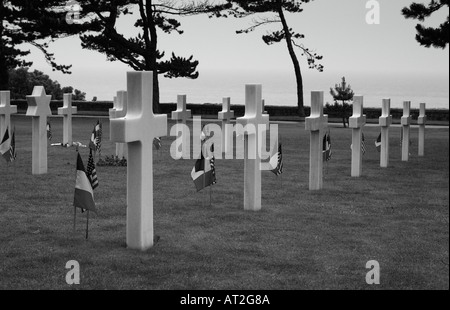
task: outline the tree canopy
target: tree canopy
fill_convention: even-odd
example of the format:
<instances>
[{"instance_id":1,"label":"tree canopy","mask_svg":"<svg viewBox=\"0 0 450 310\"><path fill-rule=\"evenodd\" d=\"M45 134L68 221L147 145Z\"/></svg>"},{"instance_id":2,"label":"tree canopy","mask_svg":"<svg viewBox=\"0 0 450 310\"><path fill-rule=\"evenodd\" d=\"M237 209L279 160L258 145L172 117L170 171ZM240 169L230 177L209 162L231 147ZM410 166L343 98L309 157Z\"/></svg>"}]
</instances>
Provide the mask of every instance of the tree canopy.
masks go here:
<instances>
[{"instance_id":1,"label":"tree canopy","mask_svg":"<svg viewBox=\"0 0 450 310\"><path fill-rule=\"evenodd\" d=\"M36 70L30 72L28 68L26 68L10 69L9 73L10 79L10 85L11 99L25 99L27 95L31 95L33 90L34 86L40 85L44 86L47 94L52 96L52 100L63 100L63 93L74 93L73 100L78 100L85 101L85 93L77 89L74 90L73 86L62 87L57 81L53 81L49 76L40 71Z\"/></svg>"},{"instance_id":2,"label":"tree canopy","mask_svg":"<svg viewBox=\"0 0 450 310\"><path fill-rule=\"evenodd\" d=\"M108 61L122 61L136 71L154 71L154 98L153 107L156 112L159 107L159 88L158 75L163 75L168 78L185 78L196 79L199 75L197 68L199 62L195 60L193 55L187 56L179 56L172 52L167 56L165 51L160 49L158 39L158 32L182 34L181 23L175 18L213 12L218 8L206 0L185 2L168 0L120 0L102 1L80 0L79 3L82 9L80 16L81 21L88 29L92 23L92 30L81 35L82 48L97 51L106 55ZM130 37L118 31L117 24L119 17L127 15L137 16L134 22L136 33Z\"/></svg>"},{"instance_id":3,"label":"tree canopy","mask_svg":"<svg viewBox=\"0 0 450 310\"><path fill-rule=\"evenodd\" d=\"M32 65L32 62L25 60L24 57L30 54L30 51L19 48L18 46L27 43L32 45L42 52L45 58L52 68L54 70L62 71L64 73L70 73L71 65L60 65L56 63L54 55L48 51L49 44L52 40L75 34L86 29L84 25L77 25L70 27L66 22L61 9L65 5L65 1L23 0L13 0L3 1L0 1L0 17L1 21L0 28L0 89L8 89L8 71L15 68ZM96 29L95 23L90 25L90 29Z\"/></svg>"},{"instance_id":4,"label":"tree canopy","mask_svg":"<svg viewBox=\"0 0 450 310\"><path fill-rule=\"evenodd\" d=\"M313 0L252 0L248 1L240 0L227 0L229 6L224 13L218 11L214 16L221 17L232 16L237 18L241 18L256 15L250 26L244 29L236 30L237 34L249 33L261 27L266 26L279 25L278 29L270 31L262 36L262 40L268 45L282 42L286 43L289 54L293 64L296 78L297 90L297 98L298 112L300 117L304 117L303 77L302 76L300 64L295 49L299 50L302 56L306 57L309 68L322 72L324 68L319 62L323 57L314 51L308 48L301 43L301 39L305 38L305 35L297 32L290 27L285 13L299 13L303 12L303 4Z\"/></svg>"},{"instance_id":5,"label":"tree canopy","mask_svg":"<svg viewBox=\"0 0 450 310\"><path fill-rule=\"evenodd\" d=\"M422 24L417 24L416 27L417 32L416 39L421 45L428 48L432 46L436 48L440 48L445 49L449 42L449 35L450 37L449 28L450 18L448 15L446 21L435 28L431 27L427 27ZM447 7L447 14L450 4L450 0L433 0L427 5L420 3L413 3L408 7L403 8L402 13L405 18L410 19L416 19L423 22L435 12L443 8Z\"/></svg>"},{"instance_id":6,"label":"tree canopy","mask_svg":"<svg viewBox=\"0 0 450 310\"><path fill-rule=\"evenodd\" d=\"M354 93L349 84L347 84L345 77L342 77L342 80L340 84L336 84L334 88L330 88L330 94L333 98L335 102L335 108L337 108L341 111L341 115L343 120L344 129L346 126L346 122L348 122L349 114L351 108L348 102L353 100L354 96Z\"/></svg>"}]
</instances>

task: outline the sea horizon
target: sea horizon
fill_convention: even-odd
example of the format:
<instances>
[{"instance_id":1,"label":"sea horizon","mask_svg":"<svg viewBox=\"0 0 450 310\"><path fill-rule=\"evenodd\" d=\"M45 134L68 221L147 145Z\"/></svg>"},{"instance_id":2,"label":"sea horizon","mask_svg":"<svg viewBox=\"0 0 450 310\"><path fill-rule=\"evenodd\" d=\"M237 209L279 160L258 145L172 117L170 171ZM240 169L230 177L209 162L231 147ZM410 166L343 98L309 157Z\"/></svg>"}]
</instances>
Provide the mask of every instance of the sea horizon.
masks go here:
<instances>
[{"instance_id":1,"label":"sea horizon","mask_svg":"<svg viewBox=\"0 0 450 310\"><path fill-rule=\"evenodd\" d=\"M425 102L428 109L449 109L449 76L429 73L414 74L410 73L373 73L349 72L341 74L326 72L321 73L309 71L303 72L304 84L304 100L305 106L310 106L310 91L324 91L324 97L325 103L334 104L333 97L329 94L330 88L341 81L342 76L346 76L346 81L350 84L356 95L364 95L364 107L376 108L381 107L382 98L391 98L391 108L403 108L403 101L410 101L413 109L419 108L420 103ZM245 84L262 84L263 98L267 106L297 106L295 76L293 72L276 72L214 71L200 70L200 77L194 80L185 78L169 79L160 75L160 103L175 103L178 95L187 95L187 102L195 104L221 104L224 97L231 97L231 105L245 105ZM107 74L94 72L82 77L76 72L60 81L62 86L70 85L86 93L86 100L91 100L95 96L98 101L111 101L118 90L126 90L126 71L115 69ZM69 84L77 80L77 84ZM99 79L104 83L98 83Z\"/></svg>"}]
</instances>

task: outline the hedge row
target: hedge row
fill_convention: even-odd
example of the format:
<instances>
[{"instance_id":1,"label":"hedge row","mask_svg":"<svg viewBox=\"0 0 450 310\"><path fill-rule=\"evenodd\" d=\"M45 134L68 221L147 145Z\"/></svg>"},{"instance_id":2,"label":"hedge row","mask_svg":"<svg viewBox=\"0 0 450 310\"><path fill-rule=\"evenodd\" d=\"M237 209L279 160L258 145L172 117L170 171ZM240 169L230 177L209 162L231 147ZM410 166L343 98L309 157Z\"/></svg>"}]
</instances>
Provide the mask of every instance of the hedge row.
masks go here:
<instances>
[{"instance_id":1,"label":"hedge row","mask_svg":"<svg viewBox=\"0 0 450 310\"><path fill-rule=\"evenodd\" d=\"M95 102L87 101L74 101L73 105L78 107L79 114L96 115L108 115L108 111L113 107L113 103L106 101L99 101ZM220 112L222 108L220 104L188 104L187 108L191 110L193 115L211 116L212 118L217 117L218 112ZM297 119L297 107L266 106L265 109L272 117L288 118ZM428 109L426 112L428 120L449 122L449 110L437 109ZM368 119L378 119L381 115L381 108L365 108L364 111ZM170 103L168 104L161 104L159 113L170 115L171 112L176 110L176 103ZM17 105L19 113L25 113L27 108L27 104L26 100L11 100L11 105ZM244 115L245 111L245 106L232 106L231 109L234 110L236 118ZM58 107L63 107L63 101L52 101L50 105L52 112L56 115ZM341 118L339 112L324 108L324 112L331 118ZM391 109L391 114L394 119L400 119L403 114L403 109ZM413 119L417 119L419 113L419 109L412 109L411 114ZM310 115L310 108L305 106L305 111L306 115Z\"/></svg>"}]
</instances>

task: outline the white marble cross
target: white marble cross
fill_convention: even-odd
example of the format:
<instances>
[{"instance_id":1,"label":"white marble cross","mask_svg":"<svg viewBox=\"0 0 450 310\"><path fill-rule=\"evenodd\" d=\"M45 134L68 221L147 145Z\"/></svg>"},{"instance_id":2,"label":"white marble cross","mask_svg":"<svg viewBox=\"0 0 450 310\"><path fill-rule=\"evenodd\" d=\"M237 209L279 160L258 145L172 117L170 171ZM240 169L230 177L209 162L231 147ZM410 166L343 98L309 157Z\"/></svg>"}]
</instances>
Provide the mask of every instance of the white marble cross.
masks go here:
<instances>
[{"instance_id":1,"label":"white marble cross","mask_svg":"<svg viewBox=\"0 0 450 310\"><path fill-rule=\"evenodd\" d=\"M411 102L406 100L403 104L403 115L401 119L402 131L402 161L409 161L409 155L410 135L411 116L410 114L411 106Z\"/></svg>"},{"instance_id":2,"label":"white marble cross","mask_svg":"<svg viewBox=\"0 0 450 310\"><path fill-rule=\"evenodd\" d=\"M418 151L418 155L420 156L424 156L425 152L424 153L425 145L425 129L427 120L426 111L426 103L421 103L420 106L420 111L418 119L419 131Z\"/></svg>"},{"instance_id":3,"label":"white marble cross","mask_svg":"<svg viewBox=\"0 0 450 310\"><path fill-rule=\"evenodd\" d=\"M352 154L351 177L360 177L362 174L362 152L361 148L362 138L362 132L364 127L366 123L366 115L363 114L363 104L364 96L354 96L353 105L353 116L349 120L349 127L352 128Z\"/></svg>"},{"instance_id":4,"label":"white marble cross","mask_svg":"<svg viewBox=\"0 0 450 310\"><path fill-rule=\"evenodd\" d=\"M189 158L190 156L190 142L190 135L186 130L186 125L187 119L191 118L191 110L186 110L187 96L185 95L178 95L177 100L177 110L172 112L171 116L172 120L180 122L182 126L180 130L179 128L177 132L181 132L182 136L182 158Z\"/></svg>"},{"instance_id":5,"label":"white marble cross","mask_svg":"<svg viewBox=\"0 0 450 310\"><path fill-rule=\"evenodd\" d=\"M262 85L246 85L246 93L245 116L237 119L237 124L244 126L244 210L258 211L261 210L261 159L260 154L261 147L260 140L269 125L269 115L262 115ZM261 132L259 129L261 126Z\"/></svg>"},{"instance_id":6,"label":"white marble cross","mask_svg":"<svg viewBox=\"0 0 450 310\"><path fill-rule=\"evenodd\" d=\"M223 98L222 111L218 113L218 119L222 120L222 149L224 153L228 154L233 152L233 131L232 126L230 129L230 121L234 116L234 111L231 111L230 106L231 102L231 98Z\"/></svg>"},{"instance_id":7,"label":"white marble cross","mask_svg":"<svg viewBox=\"0 0 450 310\"><path fill-rule=\"evenodd\" d=\"M311 115L305 119L305 126L306 130L310 131L310 156L309 179L309 190L321 190L323 187L323 141L321 137L321 131L328 129L328 115L323 115L324 95L324 91L313 91L311 94Z\"/></svg>"},{"instance_id":8,"label":"white marble cross","mask_svg":"<svg viewBox=\"0 0 450 310\"><path fill-rule=\"evenodd\" d=\"M43 86L35 86L32 95L27 96L28 107L26 115L32 117L32 175L46 174L47 172L47 117L52 115L50 107L51 95L46 95L45 90Z\"/></svg>"},{"instance_id":9,"label":"white marble cross","mask_svg":"<svg viewBox=\"0 0 450 310\"><path fill-rule=\"evenodd\" d=\"M110 120L117 118L122 118L126 116L127 112L127 92L125 91L118 91L116 96L114 98L114 108L109 110L109 114ZM128 148L126 144L124 143L116 143L116 155L119 159L123 158L128 159Z\"/></svg>"},{"instance_id":10,"label":"white marble cross","mask_svg":"<svg viewBox=\"0 0 450 310\"><path fill-rule=\"evenodd\" d=\"M72 106L72 95L71 93L69 94L64 94L64 101L63 106L62 108L58 108L58 115L63 115L63 143L64 145L68 144L71 146L73 141L72 138L72 115L77 113L77 107Z\"/></svg>"},{"instance_id":11,"label":"white marble cross","mask_svg":"<svg viewBox=\"0 0 450 310\"><path fill-rule=\"evenodd\" d=\"M12 131L12 129L10 125L10 115L12 114L16 114L17 112L17 106L14 106L10 105L10 91L0 91L0 139L2 139L7 127L9 130L10 135Z\"/></svg>"},{"instance_id":12,"label":"white marble cross","mask_svg":"<svg viewBox=\"0 0 450 310\"><path fill-rule=\"evenodd\" d=\"M387 168L389 165L389 128L392 123L392 116L390 115L390 111L391 99L383 99L382 104L382 114L379 119L379 124L381 128L381 140L380 163L381 168Z\"/></svg>"},{"instance_id":13,"label":"white marble cross","mask_svg":"<svg viewBox=\"0 0 450 310\"><path fill-rule=\"evenodd\" d=\"M127 190L127 246L132 249L146 250L153 246L154 241L153 218L153 138L167 135L167 115L154 115L152 106L153 98L153 73L148 71L143 72L127 72L127 79L128 106L126 117L110 120L110 131L111 141L124 143L128 143Z\"/></svg>"}]
</instances>

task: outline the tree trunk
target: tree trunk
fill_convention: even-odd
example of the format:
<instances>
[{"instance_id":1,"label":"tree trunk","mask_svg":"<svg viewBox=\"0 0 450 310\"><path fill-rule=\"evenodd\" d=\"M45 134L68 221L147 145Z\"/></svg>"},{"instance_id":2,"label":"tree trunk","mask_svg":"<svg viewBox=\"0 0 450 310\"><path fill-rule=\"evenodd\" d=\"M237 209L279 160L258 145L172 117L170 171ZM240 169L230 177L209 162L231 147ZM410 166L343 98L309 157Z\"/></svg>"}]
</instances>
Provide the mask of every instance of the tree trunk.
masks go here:
<instances>
[{"instance_id":1,"label":"tree trunk","mask_svg":"<svg viewBox=\"0 0 450 310\"><path fill-rule=\"evenodd\" d=\"M305 116L304 105L303 82L303 80L300 65L297 57L295 53L290 32L287 23L282 7L281 3L279 3L278 13L280 17L281 22L283 26L283 30L285 33L285 37L289 54L293 63L296 78L297 92L297 98L298 114L303 122Z\"/></svg>"},{"instance_id":2,"label":"tree trunk","mask_svg":"<svg viewBox=\"0 0 450 310\"><path fill-rule=\"evenodd\" d=\"M156 26L154 22L153 12L152 7L152 0L147 0L146 5L146 13L147 17L148 29L150 36L149 40L147 40L147 48L149 51L148 56L146 59L147 65L152 72L153 70L153 109L154 113L160 113L160 98L158 72L158 61L156 56L157 54L157 46L158 40Z\"/></svg>"},{"instance_id":3,"label":"tree trunk","mask_svg":"<svg viewBox=\"0 0 450 310\"><path fill-rule=\"evenodd\" d=\"M346 126L346 116L345 105L345 101L343 101L342 106L342 114L343 124L344 128L348 128Z\"/></svg>"},{"instance_id":4,"label":"tree trunk","mask_svg":"<svg viewBox=\"0 0 450 310\"><path fill-rule=\"evenodd\" d=\"M347 128L347 111L345 111L345 100L342 100L342 123L344 124L344 128Z\"/></svg>"},{"instance_id":5,"label":"tree trunk","mask_svg":"<svg viewBox=\"0 0 450 310\"><path fill-rule=\"evenodd\" d=\"M154 70L153 71L153 110L155 114L159 114L161 112L160 109L160 97L159 84L159 80L158 76L159 76L157 69L156 69Z\"/></svg>"},{"instance_id":6,"label":"tree trunk","mask_svg":"<svg viewBox=\"0 0 450 310\"><path fill-rule=\"evenodd\" d=\"M3 23L5 11L4 13L4 6L3 1L0 1L0 20L1 18L0 27L0 90L8 90L9 86L9 78L8 69L6 63L6 58L4 45L3 34L4 28Z\"/></svg>"}]
</instances>

